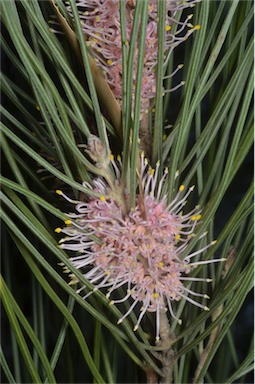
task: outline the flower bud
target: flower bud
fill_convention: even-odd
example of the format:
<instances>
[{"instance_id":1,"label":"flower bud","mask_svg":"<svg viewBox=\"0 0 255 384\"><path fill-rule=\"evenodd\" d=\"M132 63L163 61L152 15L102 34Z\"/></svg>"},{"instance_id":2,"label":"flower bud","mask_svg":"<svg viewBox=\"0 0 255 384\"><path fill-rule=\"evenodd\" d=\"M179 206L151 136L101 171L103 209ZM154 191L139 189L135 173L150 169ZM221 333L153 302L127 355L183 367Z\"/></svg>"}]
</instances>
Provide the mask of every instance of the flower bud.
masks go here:
<instances>
[{"instance_id":1,"label":"flower bud","mask_svg":"<svg viewBox=\"0 0 255 384\"><path fill-rule=\"evenodd\" d=\"M96 162L96 167L101 168L106 167L109 163L109 157L105 148L102 142L98 137L94 135L90 135L88 139L88 143L86 147L85 152L87 152L92 160Z\"/></svg>"}]
</instances>

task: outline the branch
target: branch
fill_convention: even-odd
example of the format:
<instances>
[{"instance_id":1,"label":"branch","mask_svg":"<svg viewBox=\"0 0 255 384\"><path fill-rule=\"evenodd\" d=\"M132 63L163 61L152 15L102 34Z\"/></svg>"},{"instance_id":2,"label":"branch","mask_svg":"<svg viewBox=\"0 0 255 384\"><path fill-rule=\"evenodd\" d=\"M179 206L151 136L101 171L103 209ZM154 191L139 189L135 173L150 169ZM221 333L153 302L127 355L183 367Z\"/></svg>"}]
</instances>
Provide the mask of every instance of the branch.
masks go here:
<instances>
[{"instance_id":1,"label":"branch","mask_svg":"<svg viewBox=\"0 0 255 384\"><path fill-rule=\"evenodd\" d=\"M149 369L146 371L147 375L147 384L171 384L173 379L173 370L174 364L176 360L172 346L176 340L173 334L171 333L169 321L165 311L160 312L160 339L158 343L157 342L157 347L162 350L162 352L154 353L154 356L158 359L162 366L161 368L164 374L162 378L160 379L156 377L156 373Z\"/></svg>"}]
</instances>

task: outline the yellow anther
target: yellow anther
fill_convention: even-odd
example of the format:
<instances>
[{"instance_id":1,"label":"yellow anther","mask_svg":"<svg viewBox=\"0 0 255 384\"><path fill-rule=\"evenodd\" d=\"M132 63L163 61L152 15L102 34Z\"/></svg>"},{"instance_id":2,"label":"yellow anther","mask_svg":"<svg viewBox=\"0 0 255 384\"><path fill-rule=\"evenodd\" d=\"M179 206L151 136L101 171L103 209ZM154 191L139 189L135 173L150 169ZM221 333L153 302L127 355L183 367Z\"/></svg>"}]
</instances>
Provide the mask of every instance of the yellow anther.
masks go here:
<instances>
[{"instance_id":1,"label":"yellow anther","mask_svg":"<svg viewBox=\"0 0 255 384\"><path fill-rule=\"evenodd\" d=\"M67 225L70 225L71 224L71 220L69 219L67 220L66 220L63 222Z\"/></svg>"},{"instance_id":2,"label":"yellow anther","mask_svg":"<svg viewBox=\"0 0 255 384\"><path fill-rule=\"evenodd\" d=\"M153 296L154 300L155 299L159 297L159 294L158 293L154 293Z\"/></svg>"},{"instance_id":3,"label":"yellow anther","mask_svg":"<svg viewBox=\"0 0 255 384\"><path fill-rule=\"evenodd\" d=\"M169 25L168 24L165 28L166 31L170 31L171 30L171 26Z\"/></svg>"},{"instance_id":4,"label":"yellow anther","mask_svg":"<svg viewBox=\"0 0 255 384\"><path fill-rule=\"evenodd\" d=\"M217 243L217 240L215 240L211 242L211 245L213 245Z\"/></svg>"},{"instance_id":5,"label":"yellow anther","mask_svg":"<svg viewBox=\"0 0 255 384\"><path fill-rule=\"evenodd\" d=\"M175 240L177 241L181 238L180 234L179 234L175 236Z\"/></svg>"},{"instance_id":6,"label":"yellow anther","mask_svg":"<svg viewBox=\"0 0 255 384\"><path fill-rule=\"evenodd\" d=\"M58 195L62 195L62 191L60 190L56 190L56 192Z\"/></svg>"},{"instance_id":7,"label":"yellow anther","mask_svg":"<svg viewBox=\"0 0 255 384\"><path fill-rule=\"evenodd\" d=\"M199 220L202 218L202 215L200 214L196 215L195 215L191 217L191 219L192 221Z\"/></svg>"},{"instance_id":8,"label":"yellow anther","mask_svg":"<svg viewBox=\"0 0 255 384\"><path fill-rule=\"evenodd\" d=\"M101 202L105 201L105 197L104 196L100 196L100 201L103 201Z\"/></svg>"},{"instance_id":9,"label":"yellow anther","mask_svg":"<svg viewBox=\"0 0 255 384\"><path fill-rule=\"evenodd\" d=\"M59 227L58 226L55 230L56 233L60 233L61 232L61 228Z\"/></svg>"},{"instance_id":10,"label":"yellow anther","mask_svg":"<svg viewBox=\"0 0 255 384\"><path fill-rule=\"evenodd\" d=\"M107 65L111 65L112 64L112 60L109 59L106 61Z\"/></svg>"},{"instance_id":11,"label":"yellow anther","mask_svg":"<svg viewBox=\"0 0 255 384\"><path fill-rule=\"evenodd\" d=\"M95 19L96 22L98 22L102 19L98 16L96 16Z\"/></svg>"},{"instance_id":12,"label":"yellow anther","mask_svg":"<svg viewBox=\"0 0 255 384\"><path fill-rule=\"evenodd\" d=\"M119 155L117 155L117 160L120 161L121 161L121 156Z\"/></svg>"},{"instance_id":13,"label":"yellow anther","mask_svg":"<svg viewBox=\"0 0 255 384\"><path fill-rule=\"evenodd\" d=\"M179 191L183 191L185 188L185 186L184 185L180 185L179 190Z\"/></svg>"},{"instance_id":14,"label":"yellow anther","mask_svg":"<svg viewBox=\"0 0 255 384\"><path fill-rule=\"evenodd\" d=\"M106 275L110 275L110 271L106 271L105 274Z\"/></svg>"},{"instance_id":15,"label":"yellow anther","mask_svg":"<svg viewBox=\"0 0 255 384\"><path fill-rule=\"evenodd\" d=\"M194 28L194 30L200 30L201 28L201 26L199 25L195 25Z\"/></svg>"},{"instance_id":16,"label":"yellow anther","mask_svg":"<svg viewBox=\"0 0 255 384\"><path fill-rule=\"evenodd\" d=\"M69 282L69 285L73 285L79 283L79 279L72 273L73 274L69 274L69 278L72 280Z\"/></svg>"},{"instance_id":17,"label":"yellow anther","mask_svg":"<svg viewBox=\"0 0 255 384\"><path fill-rule=\"evenodd\" d=\"M155 172L155 169L150 169L149 172L150 175L153 176Z\"/></svg>"},{"instance_id":18,"label":"yellow anther","mask_svg":"<svg viewBox=\"0 0 255 384\"><path fill-rule=\"evenodd\" d=\"M163 265L163 262L159 262L158 265L159 267L163 267L164 263Z\"/></svg>"},{"instance_id":19,"label":"yellow anther","mask_svg":"<svg viewBox=\"0 0 255 384\"><path fill-rule=\"evenodd\" d=\"M40 107L41 106L37 105L34 107L39 111L40 111Z\"/></svg>"},{"instance_id":20,"label":"yellow anther","mask_svg":"<svg viewBox=\"0 0 255 384\"><path fill-rule=\"evenodd\" d=\"M167 135L165 133L163 136L163 141L165 141L167 137Z\"/></svg>"},{"instance_id":21,"label":"yellow anther","mask_svg":"<svg viewBox=\"0 0 255 384\"><path fill-rule=\"evenodd\" d=\"M110 161L113 161L114 159L114 155L110 154Z\"/></svg>"}]
</instances>

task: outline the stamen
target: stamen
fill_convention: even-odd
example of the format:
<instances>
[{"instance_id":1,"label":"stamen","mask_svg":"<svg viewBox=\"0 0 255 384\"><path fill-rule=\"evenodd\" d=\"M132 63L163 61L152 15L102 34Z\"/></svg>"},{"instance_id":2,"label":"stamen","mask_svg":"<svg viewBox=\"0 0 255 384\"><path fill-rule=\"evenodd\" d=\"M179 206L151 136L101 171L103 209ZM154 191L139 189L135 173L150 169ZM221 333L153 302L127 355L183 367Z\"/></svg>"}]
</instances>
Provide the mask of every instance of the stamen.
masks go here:
<instances>
[{"instance_id":1,"label":"stamen","mask_svg":"<svg viewBox=\"0 0 255 384\"><path fill-rule=\"evenodd\" d=\"M213 263L216 262L222 262L227 260L226 258L222 258L220 259L215 259L202 261L191 263L188 264L191 266L196 266L200 265Z\"/></svg>"},{"instance_id":2,"label":"stamen","mask_svg":"<svg viewBox=\"0 0 255 384\"><path fill-rule=\"evenodd\" d=\"M118 324L122 323L125 318L130 314L136 305L139 301L137 298L130 307L129 309L122 318L119 319L117 323Z\"/></svg>"},{"instance_id":3,"label":"stamen","mask_svg":"<svg viewBox=\"0 0 255 384\"><path fill-rule=\"evenodd\" d=\"M57 194L62 196L69 202L74 204L78 204L79 202L80 201L73 200L71 199L60 190L56 190L56 192Z\"/></svg>"},{"instance_id":4,"label":"stamen","mask_svg":"<svg viewBox=\"0 0 255 384\"><path fill-rule=\"evenodd\" d=\"M184 260L187 261L188 261L193 257L203 252L207 249L211 247L211 246L215 244L215 242L213 242L210 244L205 246L201 249L197 250L199 251L194 252L191 254L187 256L186 256ZM223 261L222 259L219 260Z\"/></svg>"}]
</instances>

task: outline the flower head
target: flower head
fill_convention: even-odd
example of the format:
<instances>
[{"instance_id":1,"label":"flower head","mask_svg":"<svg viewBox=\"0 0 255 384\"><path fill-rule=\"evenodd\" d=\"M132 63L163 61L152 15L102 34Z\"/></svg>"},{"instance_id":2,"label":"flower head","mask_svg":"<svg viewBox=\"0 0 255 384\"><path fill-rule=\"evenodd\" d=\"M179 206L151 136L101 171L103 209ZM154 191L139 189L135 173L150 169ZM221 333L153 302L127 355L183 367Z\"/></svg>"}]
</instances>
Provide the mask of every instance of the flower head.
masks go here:
<instances>
[{"instance_id":1,"label":"flower head","mask_svg":"<svg viewBox=\"0 0 255 384\"><path fill-rule=\"evenodd\" d=\"M142 153L141 157L140 182L140 190L136 200L136 206L125 214L122 208L111 196L109 186L103 178L98 178L93 181L93 190L102 196L98 198L91 198L86 202L73 201L63 194L66 199L76 204L76 214L69 214L68 226L63 229L57 228L57 232L61 232L67 236L60 240L61 248L76 252L70 260L75 267L84 271L84 277L98 289L107 289L106 297L110 298L111 294L120 287L126 287L126 294L118 300L110 301L111 304L123 302L131 297L133 301L129 309L119 321L119 323L125 319L137 304L141 304L141 311L134 329L137 329L146 311L156 313L156 338L159 339L160 327L160 312L169 310L172 317L181 323L176 317L172 308L172 302L184 299L206 310L207 307L192 299L187 295L209 298L206 295L194 292L185 286L188 281L210 281L210 279L191 278L187 275L199 264L212 262L216 260L193 262L193 258L212 245L210 244L184 257L183 253L193 236L198 223L201 218L201 214L197 207L191 212L183 214L182 210L193 187L186 191L182 184L174 200L167 203L167 196L163 194L164 186L167 175L167 168L159 181L159 163L154 170L149 167L148 162ZM111 156L111 161L117 177L120 175L121 159L115 161ZM87 287L80 287L79 292L83 291ZM123 198L128 200L127 193ZM86 188L90 185L83 183Z\"/></svg>"},{"instance_id":2,"label":"flower head","mask_svg":"<svg viewBox=\"0 0 255 384\"><path fill-rule=\"evenodd\" d=\"M117 100L121 105L122 95L122 44L120 14L120 0L77 0L77 5L81 22L82 28L86 37L86 43L90 48L98 65L102 70ZM148 22L146 30L146 43L144 57L144 67L142 81L141 108L141 114L148 112L150 105L150 101L155 98L156 92L156 76L155 69L157 65L158 49L157 14L157 0L150 0L148 8ZM177 20L176 13L185 8L193 7L199 0L189 0L185 1L175 0L166 0L165 35L165 47L166 61L168 60L174 48L184 41L196 30L201 27L191 24L192 14L185 17L184 20ZM132 32L136 4L137 0L126 0L126 31L127 39L125 43L128 50ZM133 69L133 88L132 101L134 105L134 101L136 78L136 74L139 52L139 42L137 41L134 58ZM68 10L72 16L72 8L67 6ZM172 73L175 74L179 67ZM182 86L182 82L177 87Z\"/></svg>"}]
</instances>

